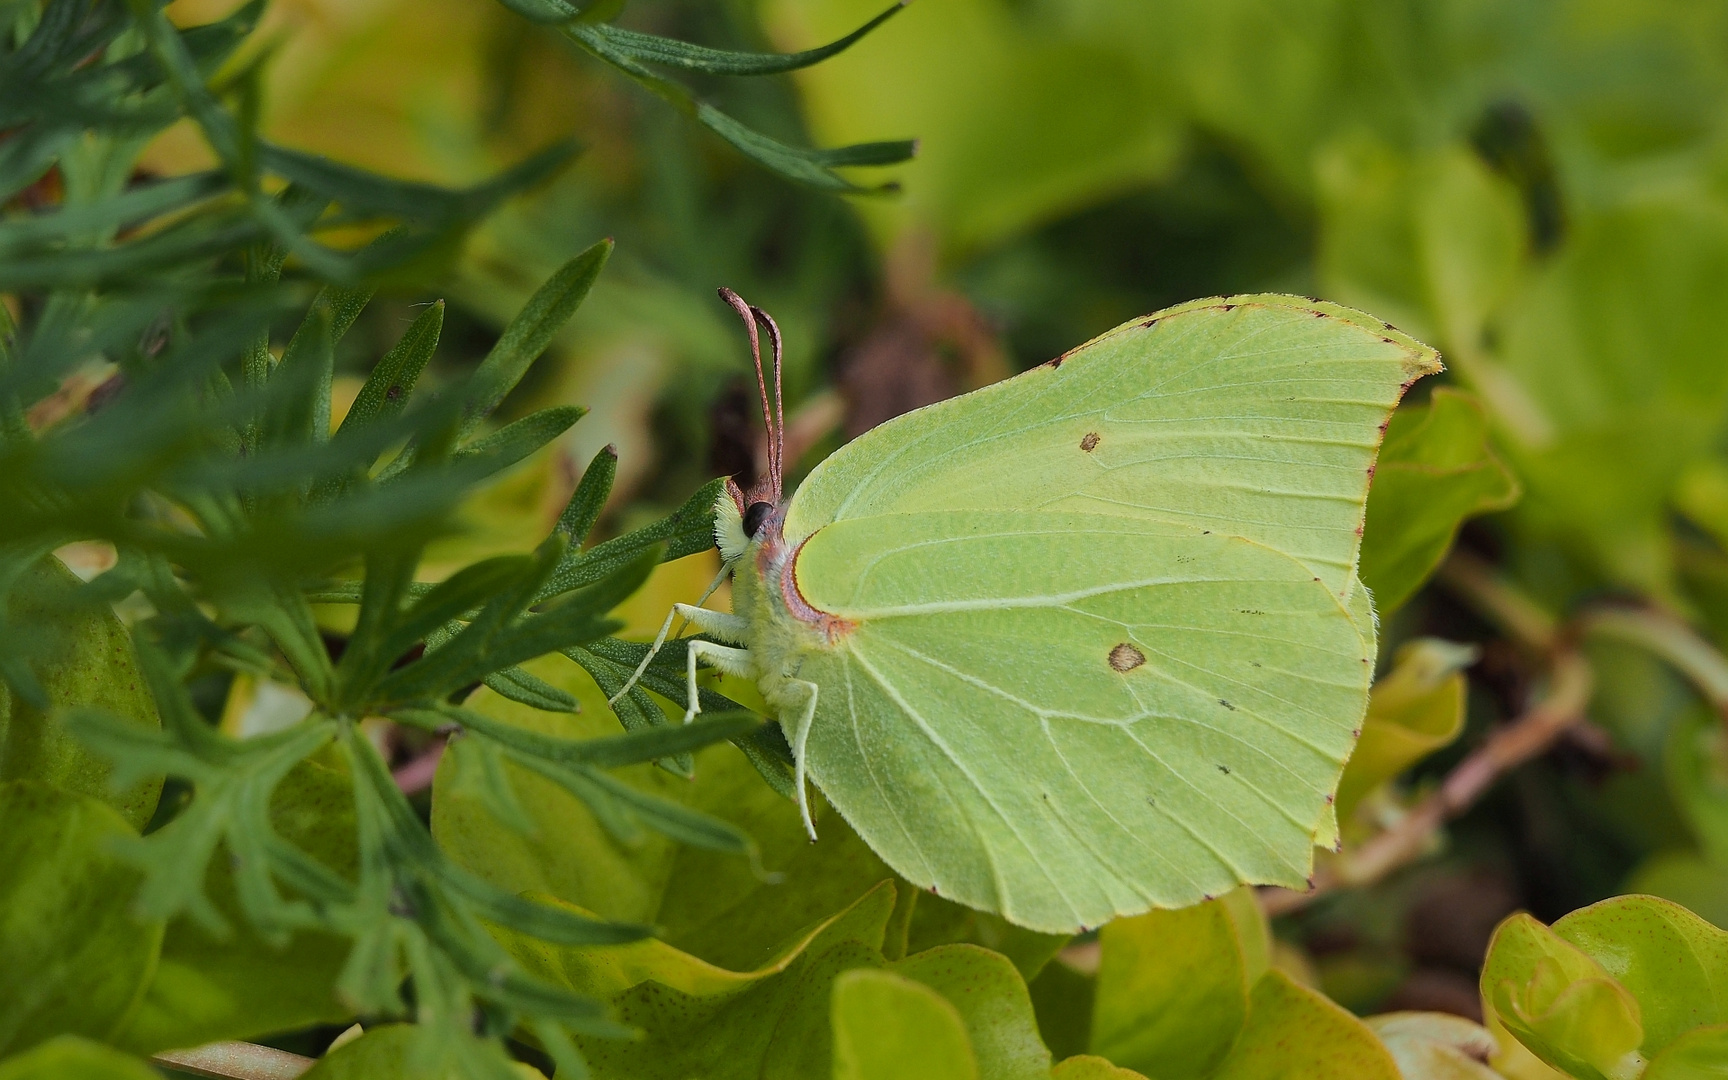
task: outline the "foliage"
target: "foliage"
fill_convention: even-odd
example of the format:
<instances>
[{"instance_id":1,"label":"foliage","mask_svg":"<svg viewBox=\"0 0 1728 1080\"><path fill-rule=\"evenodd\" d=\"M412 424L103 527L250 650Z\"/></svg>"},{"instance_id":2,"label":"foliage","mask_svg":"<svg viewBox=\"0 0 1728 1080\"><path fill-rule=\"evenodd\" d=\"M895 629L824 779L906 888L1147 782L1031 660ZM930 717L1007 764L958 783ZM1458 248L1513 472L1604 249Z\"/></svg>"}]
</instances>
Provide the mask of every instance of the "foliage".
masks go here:
<instances>
[{"instance_id":1,"label":"foliage","mask_svg":"<svg viewBox=\"0 0 1728 1080\"><path fill-rule=\"evenodd\" d=\"M1715 320L1728 286L1722 178L1723 12L1714 4L994 0L732 2L508 0L228 3L11 0L0 5L0 867L0 978L0 1077L143 1077L155 1051L242 1038L318 1054L356 1018L367 1033L325 1054L312 1075L763 1075L861 1077L1682 1077L1715 1075L1728 1057L1717 987L1728 905L1726 362ZM1380 671L1308 896L1237 894L1111 923L1093 937L1037 934L908 887L830 810L808 845L789 801L789 750L750 686L705 681L703 720L681 729L682 652L608 709L670 600L693 600L712 575L709 478L751 469L754 423L735 334L708 298L724 282L772 309L787 330L787 389L801 472L876 419L1033 365L1130 317L1200 295L1279 289L1360 306L1443 350L1451 374L1394 413L1379 451L1358 568L1381 613ZM835 199L885 187L862 168L898 162L896 198ZM448 743L428 792L408 779Z\"/></svg>"}]
</instances>

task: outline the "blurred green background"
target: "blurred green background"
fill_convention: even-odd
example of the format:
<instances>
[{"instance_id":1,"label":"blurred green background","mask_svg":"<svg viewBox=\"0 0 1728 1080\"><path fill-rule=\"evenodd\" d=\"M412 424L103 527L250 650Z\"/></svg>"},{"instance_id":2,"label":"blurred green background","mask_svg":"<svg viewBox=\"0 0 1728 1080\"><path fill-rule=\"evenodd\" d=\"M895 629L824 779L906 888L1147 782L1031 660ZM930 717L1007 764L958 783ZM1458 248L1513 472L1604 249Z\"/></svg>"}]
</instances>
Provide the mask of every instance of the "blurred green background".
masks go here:
<instances>
[{"instance_id":1,"label":"blurred green background","mask_svg":"<svg viewBox=\"0 0 1728 1080\"><path fill-rule=\"evenodd\" d=\"M448 372L473 364L538 281L603 234L617 238L617 255L588 303L508 409L576 402L593 415L468 511L469 533L446 546L449 561L530 546L558 512L582 463L608 441L621 453L615 530L676 505L709 476L752 471L759 425L741 334L713 288L727 284L779 318L788 340L787 396L802 468L882 419L1036 364L1129 318L1190 297L1263 289L1306 293L1362 307L1441 348L1451 371L1416 387L1414 405L1447 384L1481 402L1491 446L1470 461L1510 466L1523 497L1466 527L1460 540L1556 617L1617 601L1692 623L1720 649L1728 627L1728 3L1661 0L919 0L846 54L791 77L694 81L699 91L757 129L802 144L919 137L920 157L890 170L898 195L841 198L779 180L569 46L489 0L274 0L264 30L275 42L262 127L276 140L396 175L468 184L566 134L587 148L572 169L485 222L442 286L452 308L438 363ZM1493 923L1519 905L1547 920L1616 891L1656 891L1728 926L1728 748L1717 707L1650 650L1594 636L1584 645L1597 677L1590 723L1497 787L1429 862L1369 891L1343 894L1280 928L1306 949L1329 993L1357 1008L1474 1007L1474 971ZM874 15L879 0L632 0L620 24L718 47L800 49L837 37ZM1480 644L1464 738L1416 768L1418 788L1523 706L1539 668L1441 588L1430 586L1385 618L1382 657L1418 634ZM357 362L386 348L426 296L402 294L374 307L344 343ZM149 150L149 169L168 175L208 164L193 132L175 129ZM650 629L669 592L696 590L712 571L687 566L638 606ZM169 10L191 24L233 4L182 0ZM1698 661L1723 675L1719 651Z\"/></svg>"}]
</instances>

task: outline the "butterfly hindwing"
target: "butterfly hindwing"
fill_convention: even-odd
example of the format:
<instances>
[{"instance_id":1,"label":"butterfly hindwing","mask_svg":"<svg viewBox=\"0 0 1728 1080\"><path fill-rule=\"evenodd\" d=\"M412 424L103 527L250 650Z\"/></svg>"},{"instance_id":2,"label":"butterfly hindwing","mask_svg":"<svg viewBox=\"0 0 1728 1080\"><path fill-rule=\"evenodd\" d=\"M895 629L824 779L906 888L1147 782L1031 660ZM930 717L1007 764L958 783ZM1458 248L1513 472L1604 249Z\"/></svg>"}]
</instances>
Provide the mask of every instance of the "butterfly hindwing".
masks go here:
<instances>
[{"instance_id":1,"label":"butterfly hindwing","mask_svg":"<svg viewBox=\"0 0 1728 1080\"><path fill-rule=\"evenodd\" d=\"M1366 643L1343 605L1297 561L1249 541L1172 523L1126 530L1110 515L951 511L852 519L819 530L799 555L799 581L809 601L855 625L838 650L813 657L803 674L823 687L808 752L812 773L830 799L888 862L917 883L1037 929L1064 930L1097 925L1118 914L1197 902L1246 880L1301 885L1313 832L1353 741L1369 679ZM986 567L1020 567L1011 577L978 572Z\"/></svg>"}]
</instances>

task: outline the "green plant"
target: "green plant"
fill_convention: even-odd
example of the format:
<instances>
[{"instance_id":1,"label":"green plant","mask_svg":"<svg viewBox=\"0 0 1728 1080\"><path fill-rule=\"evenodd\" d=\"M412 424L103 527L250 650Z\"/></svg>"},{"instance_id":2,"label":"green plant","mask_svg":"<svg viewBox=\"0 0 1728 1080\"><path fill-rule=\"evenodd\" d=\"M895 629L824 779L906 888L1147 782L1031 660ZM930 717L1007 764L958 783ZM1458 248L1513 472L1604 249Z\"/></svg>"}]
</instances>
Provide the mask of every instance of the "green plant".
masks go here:
<instances>
[{"instance_id":1,"label":"green plant","mask_svg":"<svg viewBox=\"0 0 1728 1080\"><path fill-rule=\"evenodd\" d=\"M750 5L515 0L477 22L442 24L461 5L369 5L397 20L332 47L380 79L485 58L479 104L427 97L416 136L434 162L522 161L483 183L410 183L292 149L269 132L276 75L261 2L199 27L176 24L151 0L0 0L0 874L0 1078L152 1075L147 1063L242 1072L261 1047L188 1048L236 1038L322 1054L315 1077L469 1075L1025 1078L1694 1076L1721 1070L1715 929L1665 902L1633 896L1558 915L1623 888L1656 890L1723 920L1723 536L1720 141L1720 14L1709 5L1491 5L948 0L880 11L868 0L760 5L791 54L762 53ZM1206 293L1300 289L1362 306L1446 350L1452 380L1392 415L1368 495L1359 574L1379 602L1383 660L1308 891L1245 892L1108 924L1094 936L1039 934L911 887L819 800L817 845L798 826L787 741L738 679L703 682L701 721L682 727L683 656L664 656L610 709L647 646L615 636L620 613L695 598L716 490L702 448L729 431L727 382L742 373L735 331L706 309L723 281L788 314L788 391L809 466L873 407L870 363L936 396L1042 360L1127 317ZM1490 1027L1428 1012L1375 1013L1413 960L1386 944L1424 879L1408 867L1517 869L1542 917L1504 922L1472 994ZM906 142L801 150L799 115L826 141L864 140L888 124L926 137L898 198L842 203L856 168L905 159ZM587 441L555 506L523 511L522 480L558 476L567 438ZM194 129L210 163L162 169L161 131ZM638 113L603 80L618 74L672 106ZM355 109L298 128L312 136L385 123ZM584 166L544 134L592 121ZM846 401L826 392L820 361L842 342ZM561 43L578 55L566 84L536 79ZM797 97L750 77L797 70ZM407 309L436 278L452 304ZM476 151L460 127L507 133Z\"/></svg>"}]
</instances>

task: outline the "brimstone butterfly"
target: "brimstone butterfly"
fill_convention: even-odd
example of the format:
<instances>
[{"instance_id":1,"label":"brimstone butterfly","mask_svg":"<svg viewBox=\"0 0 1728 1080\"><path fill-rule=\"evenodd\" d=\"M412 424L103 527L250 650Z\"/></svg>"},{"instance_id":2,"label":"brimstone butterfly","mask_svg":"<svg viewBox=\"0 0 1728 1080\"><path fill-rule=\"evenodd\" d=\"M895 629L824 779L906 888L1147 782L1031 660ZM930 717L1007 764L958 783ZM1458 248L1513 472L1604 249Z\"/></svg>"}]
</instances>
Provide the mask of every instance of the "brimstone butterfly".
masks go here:
<instances>
[{"instance_id":1,"label":"brimstone butterfly","mask_svg":"<svg viewBox=\"0 0 1728 1080\"><path fill-rule=\"evenodd\" d=\"M722 289L749 329L770 436L769 473L747 493L730 483L717 508L716 539L734 583L734 615L679 604L677 612L713 639L687 645L693 716L697 662L755 681L788 735L795 757L798 806L814 840L805 777L892 868L914 884L1037 930L1067 933L1156 907L1185 906L1247 882L1303 887L1317 845L1336 841L1332 796L1364 716L1377 643L1370 595L1355 575L1367 492L1387 419L1410 382L1441 367L1435 351L1362 312L1298 296L1256 295L1194 301L1130 322L1020 376L890 420L835 452L783 501L782 418L770 413L757 327L770 336L778 398L780 335L769 316Z\"/></svg>"}]
</instances>

